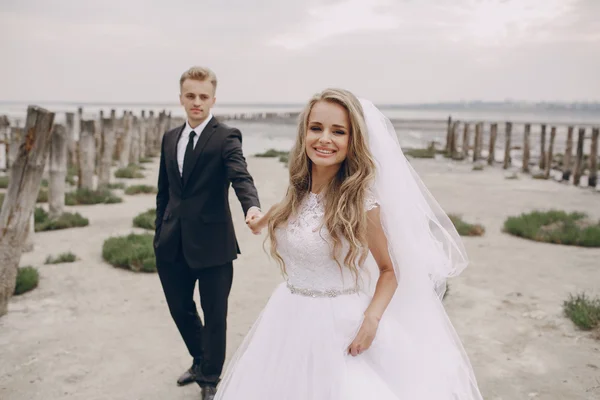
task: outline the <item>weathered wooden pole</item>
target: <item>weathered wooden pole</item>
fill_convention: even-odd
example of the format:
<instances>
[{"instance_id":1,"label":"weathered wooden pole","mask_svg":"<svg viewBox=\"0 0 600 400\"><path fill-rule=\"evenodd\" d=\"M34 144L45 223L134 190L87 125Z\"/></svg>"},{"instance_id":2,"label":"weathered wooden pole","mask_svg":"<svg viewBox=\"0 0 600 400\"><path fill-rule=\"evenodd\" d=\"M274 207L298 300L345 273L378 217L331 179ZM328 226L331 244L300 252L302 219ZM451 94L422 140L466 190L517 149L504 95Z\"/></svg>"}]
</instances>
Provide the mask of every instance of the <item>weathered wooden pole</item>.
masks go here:
<instances>
[{"instance_id":1,"label":"weathered wooden pole","mask_svg":"<svg viewBox=\"0 0 600 400\"><path fill-rule=\"evenodd\" d=\"M53 128L49 150L49 192L48 190L49 214L50 218L54 218L59 216L64 212L65 200L65 193L67 170L67 159L68 155L67 146L68 139L66 126L56 124Z\"/></svg>"},{"instance_id":2,"label":"weathered wooden pole","mask_svg":"<svg viewBox=\"0 0 600 400\"><path fill-rule=\"evenodd\" d=\"M67 136L68 166L73 166L77 165L77 143L75 139L75 135L74 112L66 112L66 126Z\"/></svg>"},{"instance_id":3,"label":"weathered wooden pole","mask_svg":"<svg viewBox=\"0 0 600 400\"><path fill-rule=\"evenodd\" d=\"M457 154L458 134L457 132L459 124L459 121L454 121L452 124L450 135L450 149L448 154L447 152L447 157L454 158Z\"/></svg>"},{"instance_id":4,"label":"weathered wooden pole","mask_svg":"<svg viewBox=\"0 0 600 400\"><path fill-rule=\"evenodd\" d=\"M524 128L524 138L523 149L522 172L525 173L529 173L530 171L529 167L530 155L530 140L531 128L531 124L527 123Z\"/></svg>"},{"instance_id":5,"label":"weathered wooden pole","mask_svg":"<svg viewBox=\"0 0 600 400\"><path fill-rule=\"evenodd\" d=\"M98 118L95 122L95 132L94 136L95 140L95 149L97 153L95 159L95 174L99 176L100 162L101 158L102 138L104 115L103 110L100 110Z\"/></svg>"},{"instance_id":6,"label":"weathered wooden pole","mask_svg":"<svg viewBox=\"0 0 600 400\"><path fill-rule=\"evenodd\" d=\"M556 134L556 128L557 127L553 126L551 128L550 141L546 159L544 174L544 175L547 180L550 176L550 172L552 168L553 154L554 143Z\"/></svg>"},{"instance_id":7,"label":"weathered wooden pole","mask_svg":"<svg viewBox=\"0 0 600 400\"><path fill-rule=\"evenodd\" d=\"M9 145L8 160L8 165L11 169L18 155L19 147L22 140L23 134L23 128L19 127L11 127L10 141Z\"/></svg>"},{"instance_id":8,"label":"weathered wooden pole","mask_svg":"<svg viewBox=\"0 0 600 400\"><path fill-rule=\"evenodd\" d=\"M576 152L576 156L574 174L574 182L573 180L574 185L579 186L584 167L583 153L585 133L585 128L579 128L578 134L578 138Z\"/></svg>"},{"instance_id":9,"label":"weathered wooden pole","mask_svg":"<svg viewBox=\"0 0 600 400\"><path fill-rule=\"evenodd\" d=\"M468 157L469 147L469 123L465 121L464 126L463 132L462 149L462 154L463 158L467 158Z\"/></svg>"},{"instance_id":10,"label":"weathered wooden pole","mask_svg":"<svg viewBox=\"0 0 600 400\"><path fill-rule=\"evenodd\" d=\"M38 107L29 106L24 130L25 134L19 146L19 152L11 171L8 189L0 213L0 316L6 314L8 309L8 301L14 292L17 274L23 246L40 187L49 147L54 117L54 113Z\"/></svg>"},{"instance_id":11,"label":"weathered wooden pole","mask_svg":"<svg viewBox=\"0 0 600 400\"><path fill-rule=\"evenodd\" d=\"M140 121L137 116L133 116L131 123L131 141L130 162L135 164L139 163L140 158L140 154L139 150L140 146L139 144L140 138Z\"/></svg>"},{"instance_id":12,"label":"weathered wooden pole","mask_svg":"<svg viewBox=\"0 0 600 400\"><path fill-rule=\"evenodd\" d=\"M8 155L10 147L10 123L7 116L2 115L0 118L0 150L3 154L0 154L0 169L10 169L9 159Z\"/></svg>"},{"instance_id":13,"label":"weathered wooden pole","mask_svg":"<svg viewBox=\"0 0 600 400\"><path fill-rule=\"evenodd\" d=\"M481 151L483 142L482 141L483 124L480 122L475 125L475 141L473 155L473 162L477 162L481 157Z\"/></svg>"},{"instance_id":14,"label":"weathered wooden pole","mask_svg":"<svg viewBox=\"0 0 600 400\"><path fill-rule=\"evenodd\" d=\"M511 143L512 123L510 122L506 122L505 139L505 147L504 162L503 167L504 169L508 169L511 163L510 150L511 152Z\"/></svg>"},{"instance_id":15,"label":"weathered wooden pole","mask_svg":"<svg viewBox=\"0 0 600 400\"><path fill-rule=\"evenodd\" d=\"M146 129L147 139L146 152L145 156L149 157L150 156L154 155L156 146L155 142L156 134L156 121L153 110L150 110L147 125L147 131Z\"/></svg>"},{"instance_id":16,"label":"weathered wooden pole","mask_svg":"<svg viewBox=\"0 0 600 400\"><path fill-rule=\"evenodd\" d=\"M569 181L572 171L572 161L573 141L573 137L574 127L569 125L568 130L566 146L565 155L563 161L563 172L562 181Z\"/></svg>"},{"instance_id":17,"label":"weathered wooden pole","mask_svg":"<svg viewBox=\"0 0 600 400\"><path fill-rule=\"evenodd\" d=\"M488 165L493 165L495 161L495 150L497 135L497 127L498 127L497 123L493 123L491 126L490 133L490 140L488 158Z\"/></svg>"},{"instance_id":18,"label":"weathered wooden pole","mask_svg":"<svg viewBox=\"0 0 600 400\"><path fill-rule=\"evenodd\" d=\"M546 154L546 125L542 123L541 127L540 148L540 154L539 167L541 170L545 170Z\"/></svg>"},{"instance_id":19,"label":"weathered wooden pole","mask_svg":"<svg viewBox=\"0 0 600 400\"><path fill-rule=\"evenodd\" d=\"M590 158L589 156L590 164L590 170L588 182L588 186L592 187L596 187L597 183L598 169L598 141L600 132L600 128L594 128L592 131L592 137L590 151Z\"/></svg>"},{"instance_id":20,"label":"weathered wooden pole","mask_svg":"<svg viewBox=\"0 0 600 400\"><path fill-rule=\"evenodd\" d=\"M130 163L131 148L132 136L132 124L133 116L131 112L126 111L123 117L123 123L122 146L120 150L119 167L123 168L127 167Z\"/></svg>"},{"instance_id":21,"label":"weathered wooden pole","mask_svg":"<svg viewBox=\"0 0 600 400\"><path fill-rule=\"evenodd\" d=\"M95 139L94 135L95 125L95 120L83 120L81 125L82 127L79 142L79 157L80 180L79 187L91 190L94 190L95 151Z\"/></svg>"},{"instance_id":22,"label":"weathered wooden pole","mask_svg":"<svg viewBox=\"0 0 600 400\"><path fill-rule=\"evenodd\" d=\"M106 118L103 122L102 143L102 148L99 155L100 159L100 165L98 179L98 188L108 186L110 182L112 161L115 144L115 139L114 118Z\"/></svg>"},{"instance_id":23,"label":"weathered wooden pole","mask_svg":"<svg viewBox=\"0 0 600 400\"><path fill-rule=\"evenodd\" d=\"M147 121L145 113L145 110L141 110L141 117L139 125L140 125L140 145L139 143L140 148L139 150L140 154L140 158L145 157L146 157L146 143Z\"/></svg>"}]
</instances>

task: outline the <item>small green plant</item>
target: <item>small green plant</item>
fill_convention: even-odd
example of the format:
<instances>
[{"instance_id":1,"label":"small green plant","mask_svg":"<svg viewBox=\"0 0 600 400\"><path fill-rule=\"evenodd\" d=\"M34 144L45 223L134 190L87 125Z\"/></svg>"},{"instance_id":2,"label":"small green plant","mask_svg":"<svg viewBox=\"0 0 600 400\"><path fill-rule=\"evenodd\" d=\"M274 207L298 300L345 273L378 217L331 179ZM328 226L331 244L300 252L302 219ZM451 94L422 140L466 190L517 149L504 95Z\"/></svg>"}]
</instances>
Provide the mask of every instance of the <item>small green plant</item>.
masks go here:
<instances>
[{"instance_id":1,"label":"small green plant","mask_svg":"<svg viewBox=\"0 0 600 400\"><path fill-rule=\"evenodd\" d=\"M143 213L139 214L133 220L133 226L140 228L154 231L155 227L156 209L152 208Z\"/></svg>"},{"instance_id":2,"label":"small green plant","mask_svg":"<svg viewBox=\"0 0 600 400\"><path fill-rule=\"evenodd\" d=\"M454 214L450 214L448 215L460 236L482 236L485 232L484 226L477 224L472 224L464 221L461 216Z\"/></svg>"},{"instance_id":3,"label":"small green plant","mask_svg":"<svg viewBox=\"0 0 600 400\"><path fill-rule=\"evenodd\" d=\"M149 234L132 234L126 236L112 237L106 240L103 245L102 252L103 259L115 267L127 269L137 272L156 272L156 263L153 244L153 235Z\"/></svg>"},{"instance_id":4,"label":"small green plant","mask_svg":"<svg viewBox=\"0 0 600 400\"><path fill-rule=\"evenodd\" d=\"M91 190L83 188L80 188L73 192L67 192L65 195L65 205L83 205L106 204L110 204L119 203L123 201L120 197L116 196L108 189Z\"/></svg>"},{"instance_id":5,"label":"small green plant","mask_svg":"<svg viewBox=\"0 0 600 400\"><path fill-rule=\"evenodd\" d=\"M43 231L47 231L65 229L79 227L83 227L89 225L89 220L78 213L73 213L65 212L56 218L51 219L46 211L40 207L36 207L34 214L34 229L36 232Z\"/></svg>"},{"instance_id":6,"label":"small green plant","mask_svg":"<svg viewBox=\"0 0 600 400\"><path fill-rule=\"evenodd\" d=\"M6 189L7 187L8 189L9 181L9 177L5 176L1 176L3 177L0 177L0 188Z\"/></svg>"},{"instance_id":7,"label":"small green plant","mask_svg":"<svg viewBox=\"0 0 600 400\"><path fill-rule=\"evenodd\" d=\"M276 158L282 156L287 156L289 152L272 149L270 149L264 152L253 155L256 157L263 158Z\"/></svg>"},{"instance_id":8,"label":"small green plant","mask_svg":"<svg viewBox=\"0 0 600 400\"><path fill-rule=\"evenodd\" d=\"M131 164L127 166L128 167L118 169L115 173L115 177L119 178L134 179L144 178L144 174L140 172L143 168L140 166L136 164Z\"/></svg>"},{"instance_id":9,"label":"small green plant","mask_svg":"<svg viewBox=\"0 0 600 400\"><path fill-rule=\"evenodd\" d=\"M140 157L139 163L151 163L153 161L152 158L146 157L142 157L141 159Z\"/></svg>"},{"instance_id":10,"label":"small green plant","mask_svg":"<svg viewBox=\"0 0 600 400\"><path fill-rule=\"evenodd\" d=\"M563 309L566 316L572 320L575 325L584 330L591 330L597 328L600 324L600 298L590 299L585 293L581 293L574 296L570 293L569 299L563 303Z\"/></svg>"},{"instance_id":11,"label":"small green plant","mask_svg":"<svg viewBox=\"0 0 600 400\"><path fill-rule=\"evenodd\" d=\"M515 236L537 241L558 244L579 246L586 247L600 247L600 222L591 221L585 213L577 212L568 213L563 211L553 210L547 211L536 211L528 213L524 213L516 217L509 217L504 224L504 231Z\"/></svg>"},{"instance_id":12,"label":"small green plant","mask_svg":"<svg viewBox=\"0 0 600 400\"><path fill-rule=\"evenodd\" d=\"M125 189L126 187L125 183L121 182L117 182L115 183L110 183L105 187L108 189L113 189L111 190L118 189Z\"/></svg>"},{"instance_id":13,"label":"small green plant","mask_svg":"<svg viewBox=\"0 0 600 400\"><path fill-rule=\"evenodd\" d=\"M127 187L124 194L128 195L143 194L147 194L156 193L157 191L156 187L148 185L134 185Z\"/></svg>"},{"instance_id":14,"label":"small green plant","mask_svg":"<svg viewBox=\"0 0 600 400\"><path fill-rule=\"evenodd\" d=\"M38 196L36 202L39 203L47 203L48 201L48 189L41 187L38 193Z\"/></svg>"},{"instance_id":15,"label":"small green plant","mask_svg":"<svg viewBox=\"0 0 600 400\"><path fill-rule=\"evenodd\" d=\"M18 269L18 271L14 293L14 295L20 295L30 291L34 289L38 286L39 280L39 274L36 268L30 266L26 266Z\"/></svg>"},{"instance_id":16,"label":"small green plant","mask_svg":"<svg viewBox=\"0 0 600 400\"><path fill-rule=\"evenodd\" d=\"M76 255L71 252L65 252L67 253L62 253L55 257L49 255L46 260L44 264L51 264L68 263L75 262L77 259Z\"/></svg>"}]
</instances>

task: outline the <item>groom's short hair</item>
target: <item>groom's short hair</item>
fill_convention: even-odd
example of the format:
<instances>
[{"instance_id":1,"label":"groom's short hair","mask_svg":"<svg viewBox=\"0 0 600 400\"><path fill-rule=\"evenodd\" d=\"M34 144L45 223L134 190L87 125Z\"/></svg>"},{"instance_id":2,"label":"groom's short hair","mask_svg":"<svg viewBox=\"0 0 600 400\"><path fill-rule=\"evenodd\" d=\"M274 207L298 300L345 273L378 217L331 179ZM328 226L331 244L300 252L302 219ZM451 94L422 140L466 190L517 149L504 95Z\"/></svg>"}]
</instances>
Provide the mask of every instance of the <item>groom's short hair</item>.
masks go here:
<instances>
[{"instance_id":1,"label":"groom's short hair","mask_svg":"<svg viewBox=\"0 0 600 400\"><path fill-rule=\"evenodd\" d=\"M216 75L213 71L208 68L199 66L193 66L183 73L180 79L180 87L186 79L189 79L201 81L209 80L213 86L216 92L217 84L217 79Z\"/></svg>"}]
</instances>

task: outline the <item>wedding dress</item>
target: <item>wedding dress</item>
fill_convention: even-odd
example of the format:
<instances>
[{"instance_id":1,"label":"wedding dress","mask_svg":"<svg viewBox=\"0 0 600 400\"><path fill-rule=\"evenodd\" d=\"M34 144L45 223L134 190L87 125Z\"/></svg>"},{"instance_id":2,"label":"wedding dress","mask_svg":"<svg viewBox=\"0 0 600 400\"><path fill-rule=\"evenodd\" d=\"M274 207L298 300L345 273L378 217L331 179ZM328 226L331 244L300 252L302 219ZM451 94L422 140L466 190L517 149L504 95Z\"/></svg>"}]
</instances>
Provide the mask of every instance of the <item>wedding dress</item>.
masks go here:
<instances>
[{"instance_id":1,"label":"wedding dress","mask_svg":"<svg viewBox=\"0 0 600 400\"><path fill-rule=\"evenodd\" d=\"M378 168L377 178L364 206L366 212L378 206L399 286L380 322L374 341L369 349L355 357L348 354L348 348L361 326L364 312L370 303L378 276L378 269L371 255L360 269L360 277L356 279L348 268L340 268L331 255L331 238L324 224L324 198L312 193L307 194L296 214L285 225L276 228L278 251L286 265L285 282L279 285L229 363L217 393L217 400L482 400L469 360L444 310L441 299L446 278L457 275L466 265L466 257L458 235L444 213L439 208L402 155L391 125L370 102L363 101L371 148ZM344 255L349 243L342 239Z\"/></svg>"}]
</instances>

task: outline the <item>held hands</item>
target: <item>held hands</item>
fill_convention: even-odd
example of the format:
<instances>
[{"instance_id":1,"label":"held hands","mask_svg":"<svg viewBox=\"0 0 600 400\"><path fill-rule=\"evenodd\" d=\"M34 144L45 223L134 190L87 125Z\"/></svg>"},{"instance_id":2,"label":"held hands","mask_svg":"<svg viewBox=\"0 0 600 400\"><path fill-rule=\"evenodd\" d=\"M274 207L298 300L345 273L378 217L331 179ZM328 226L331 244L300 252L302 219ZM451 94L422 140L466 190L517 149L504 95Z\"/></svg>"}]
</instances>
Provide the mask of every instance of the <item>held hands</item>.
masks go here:
<instances>
[{"instance_id":1,"label":"held hands","mask_svg":"<svg viewBox=\"0 0 600 400\"><path fill-rule=\"evenodd\" d=\"M261 211L257 208L253 207L254 208L249 209L247 213L245 222L254 234L257 235L261 233L262 228L260 222L264 217Z\"/></svg>"},{"instance_id":2,"label":"held hands","mask_svg":"<svg viewBox=\"0 0 600 400\"><path fill-rule=\"evenodd\" d=\"M371 345L376 335L379 323L379 319L374 316L370 316L366 315L358 332L355 338L348 348L348 353L353 356L357 356L367 350Z\"/></svg>"}]
</instances>

